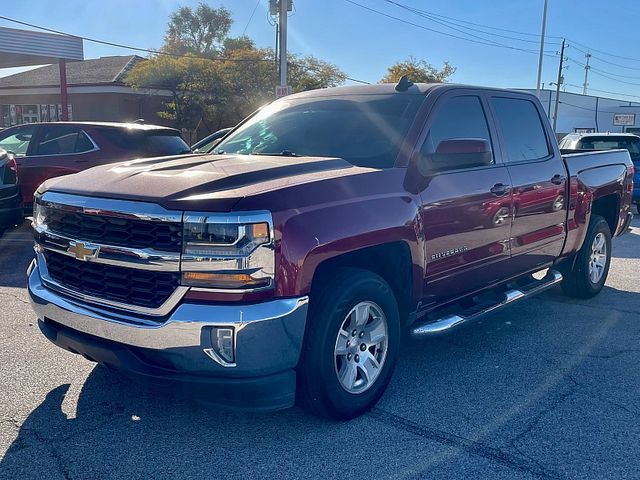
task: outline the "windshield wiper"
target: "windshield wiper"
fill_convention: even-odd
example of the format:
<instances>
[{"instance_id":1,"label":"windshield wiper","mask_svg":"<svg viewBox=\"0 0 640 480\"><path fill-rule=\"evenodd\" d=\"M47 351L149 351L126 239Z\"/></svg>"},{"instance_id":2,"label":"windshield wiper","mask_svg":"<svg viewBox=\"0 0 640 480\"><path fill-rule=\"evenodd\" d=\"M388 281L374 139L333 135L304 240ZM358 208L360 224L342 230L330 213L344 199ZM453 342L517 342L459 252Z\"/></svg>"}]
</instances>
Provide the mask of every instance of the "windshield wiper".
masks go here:
<instances>
[{"instance_id":1,"label":"windshield wiper","mask_svg":"<svg viewBox=\"0 0 640 480\"><path fill-rule=\"evenodd\" d=\"M273 156L294 157L299 157L301 156L289 150L284 150L279 153L259 152L252 152L251 155Z\"/></svg>"}]
</instances>

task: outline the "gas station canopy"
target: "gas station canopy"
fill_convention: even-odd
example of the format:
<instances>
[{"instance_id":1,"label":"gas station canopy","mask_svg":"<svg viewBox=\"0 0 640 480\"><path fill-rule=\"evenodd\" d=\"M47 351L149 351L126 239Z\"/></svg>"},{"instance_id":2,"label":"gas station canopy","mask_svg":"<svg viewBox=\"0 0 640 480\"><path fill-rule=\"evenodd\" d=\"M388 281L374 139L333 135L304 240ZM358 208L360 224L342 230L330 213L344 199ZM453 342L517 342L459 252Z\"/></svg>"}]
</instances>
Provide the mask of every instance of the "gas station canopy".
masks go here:
<instances>
[{"instance_id":1,"label":"gas station canopy","mask_svg":"<svg viewBox=\"0 0 640 480\"><path fill-rule=\"evenodd\" d=\"M84 59L83 50L83 42L81 38L67 35L63 35L0 27L0 68L50 64L58 63L60 75L60 91L62 120L68 120L69 116L68 111L66 69L66 61L79 61Z\"/></svg>"},{"instance_id":2,"label":"gas station canopy","mask_svg":"<svg viewBox=\"0 0 640 480\"><path fill-rule=\"evenodd\" d=\"M50 64L59 63L60 60L71 61L84 60L83 49L83 43L81 38L70 36L0 27L0 68Z\"/></svg>"}]
</instances>

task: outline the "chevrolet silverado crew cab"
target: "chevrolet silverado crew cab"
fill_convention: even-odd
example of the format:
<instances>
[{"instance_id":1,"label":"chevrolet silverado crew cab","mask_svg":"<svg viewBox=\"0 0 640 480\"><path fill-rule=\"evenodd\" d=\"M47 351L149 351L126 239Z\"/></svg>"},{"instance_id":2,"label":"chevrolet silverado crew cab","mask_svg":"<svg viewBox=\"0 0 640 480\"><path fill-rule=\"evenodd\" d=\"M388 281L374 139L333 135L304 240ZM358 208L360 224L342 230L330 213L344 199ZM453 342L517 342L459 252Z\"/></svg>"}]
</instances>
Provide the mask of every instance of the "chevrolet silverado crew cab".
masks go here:
<instances>
[{"instance_id":1,"label":"chevrolet silverado crew cab","mask_svg":"<svg viewBox=\"0 0 640 480\"><path fill-rule=\"evenodd\" d=\"M600 293L609 271L612 237L624 233L630 224L633 166L627 150L562 155L538 99L526 93L452 85L413 84L405 78L397 85L347 87L306 92L279 99L236 126L210 154L144 159L96 167L74 175L48 180L37 190L33 222L36 257L29 269L29 293L43 333L52 343L109 367L204 388L210 401L241 408L276 409L291 406L295 399L314 414L337 419L353 418L371 408L384 392L400 353L402 328L419 338L443 333L559 283L569 296L588 298Z\"/></svg>"}]
</instances>

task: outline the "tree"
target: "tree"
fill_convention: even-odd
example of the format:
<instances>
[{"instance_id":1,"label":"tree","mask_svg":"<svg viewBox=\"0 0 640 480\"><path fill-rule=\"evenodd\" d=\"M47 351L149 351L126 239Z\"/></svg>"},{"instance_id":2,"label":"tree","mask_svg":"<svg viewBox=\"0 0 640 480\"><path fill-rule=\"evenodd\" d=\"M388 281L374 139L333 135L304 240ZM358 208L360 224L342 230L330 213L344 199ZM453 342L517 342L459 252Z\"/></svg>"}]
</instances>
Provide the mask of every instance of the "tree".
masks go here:
<instances>
[{"instance_id":1,"label":"tree","mask_svg":"<svg viewBox=\"0 0 640 480\"><path fill-rule=\"evenodd\" d=\"M278 82L274 53L272 49L261 49L256 47L252 39L246 36L234 38L228 36L232 21L230 12L223 7L215 9L201 3L195 10L188 7L179 8L171 17L161 53L135 65L126 79L126 83L138 89L164 89L171 92L171 100L165 102L164 110L158 113L160 117L172 120L177 128L195 129L202 123L210 130L233 125L260 106L274 99L274 89ZM336 86L345 81L345 74L334 65L311 56L289 55L289 81L295 92L317 88Z\"/></svg>"},{"instance_id":2,"label":"tree","mask_svg":"<svg viewBox=\"0 0 640 480\"><path fill-rule=\"evenodd\" d=\"M407 75L412 82L419 83L440 83L445 82L456 72L456 68L445 61L442 69L438 70L439 69L423 59L419 60L411 56L403 62L398 62L388 68L387 73L380 83L396 83L403 75Z\"/></svg>"},{"instance_id":3,"label":"tree","mask_svg":"<svg viewBox=\"0 0 640 480\"><path fill-rule=\"evenodd\" d=\"M181 7L171 15L165 39L164 50L169 53L180 54L190 53L202 55L213 56L220 54L224 42L228 35L233 22L230 11L223 7L217 8L210 7L204 3L200 3L195 10L189 7Z\"/></svg>"},{"instance_id":4,"label":"tree","mask_svg":"<svg viewBox=\"0 0 640 480\"><path fill-rule=\"evenodd\" d=\"M288 70L289 83L295 92L321 88L335 87L344 83L347 75L334 65L311 56L302 57L293 54L289 55Z\"/></svg>"},{"instance_id":5,"label":"tree","mask_svg":"<svg viewBox=\"0 0 640 480\"><path fill-rule=\"evenodd\" d=\"M127 77L126 82L134 88L143 89L163 89L171 92L171 100L165 102L165 110L157 113L160 117L174 121L178 127L191 129L195 128L202 117L210 114L222 103L225 93L223 86L224 83L219 71L212 61L194 57L190 55L179 57L164 55L159 55L150 59L136 64Z\"/></svg>"}]
</instances>

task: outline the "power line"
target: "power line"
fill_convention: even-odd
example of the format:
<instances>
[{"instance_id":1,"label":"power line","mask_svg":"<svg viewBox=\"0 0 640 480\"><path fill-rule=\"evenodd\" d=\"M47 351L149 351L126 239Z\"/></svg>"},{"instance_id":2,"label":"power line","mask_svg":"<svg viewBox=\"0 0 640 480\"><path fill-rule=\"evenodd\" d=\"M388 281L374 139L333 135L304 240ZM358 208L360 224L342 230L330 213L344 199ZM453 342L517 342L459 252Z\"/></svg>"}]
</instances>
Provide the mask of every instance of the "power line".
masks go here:
<instances>
[{"instance_id":1,"label":"power line","mask_svg":"<svg viewBox=\"0 0 640 480\"><path fill-rule=\"evenodd\" d=\"M640 83L636 83L623 80L618 79L620 78L615 78L615 74L606 73L601 70L590 67L590 71L596 75L601 77L606 78L612 81L634 86L640 86ZM569 61L582 67L586 66L585 64L575 60L571 58L568 58ZM633 78L639 78L637 77L630 77Z\"/></svg>"},{"instance_id":2,"label":"power line","mask_svg":"<svg viewBox=\"0 0 640 480\"><path fill-rule=\"evenodd\" d=\"M525 39L512 36L489 32L478 28L469 27L468 25L478 26L491 29L495 27L470 22L466 22L452 17L441 15L402 4L392 0L383 0L386 2L425 18L463 33L468 34L467 32L453 28L449 24L487 35L495 36L501 38L529 43L538 44L540 40ZM529 33L525 34L520 32L510 31L520 35L530 35L539 37L539 35ZM560 42L549 42L550 45L560 45ZM482 37L476 37L489 41L493 41ZM557 37L547 37L545 38L559 38Z\"/></svg>"},{"instance_id":3,"label":"power line","mask_svg":"<svg viewBox=\"0 0 640 480\"><path fill-rule=\"evenodd\" d=\"M589 87L590 92L591 91L609 94L614 95L625 96L629 97L638 98L640 99L640 95L624 94L626 93L617 92L606 90L597 89ZM565 84L565 85L576 88L581 89L583 88L583 86L574 84L566 83ZM626 101L621 99L620 99L622 101Z\"/></svg>"},{"instance_id":4,"label":"power line","mask_svg":"<svg viewBox=\"0 0 640 480\"><path fill-rule=\"evenodd\" d=\"M502 28L468 21L451 17L433 12L412 7L407 7L415 10L430 15L461 23L485 28L493 30L516 34L526 36L530 36L539 38L541 34L529 32L523 32ZM552 36L546 35L545 38L563 39L559 36ZM533 42L538 43L538 41L536 40ZM558 41L557 45L561 44ZM397 3L395 2L388 2L391 3Z\"/></svg>"},{"instance_id":5,"label":"power line","mask_svg":"<svg viewBox=\"0 0 640 480\"><path fill-rule=\"evenodd\" d=\"M640 71L640 67L635 67L624 65L617 63L609 61L599 56L591 54L592 58L596 59L604 63L621 68L622 68L630 70ZM589 50L589 52L580 48L574 46L575 49L580 52L586 54L591 52Z\"/></svg>"},{"instance_id":6,"label":"power line","mask_svg":"<svg viewBox=\"0 0 640 480\"><path fill-rule=\"evenodd\" d=\"M0 18L7 21L53 33L81 39L91 42L126 49L154 54L182 58L190 57L188 58L201 59L215 61L246 62L271 62L271 60L265 59L239 59L224 57L210 57L206 56L178 54L164 51L142 48L129 45L111 42L88 37L71 34L61 31L21 21L4 16L0 16Z\"/></svg>"},{"instance_id":7,"label":"power line","mask_svg":"<svg viewBox=\"0 0 640 480\"><path fill-rule=\"evenodd\" d=\"M76 35L42 26L25 22L8 17L0 15L0 19L37 29L57 34L81 39L86 41L125 49L178 58L190 58L215 61L242 63L249 63L264 62L273 63L272 59L253 59L239 58L217 57L210 57L206 56L178 54L159 50L148 49L106 41L88 37ZM356 83L367 84L371 83L351 77L345 75L345 79ZM321 69L308 66L306 67L310 70L318 72ZM296 64L294 61L290 63Z\"/></svg>"},{"instance_id":8,"label":"power line","mask_svg":"<svg viewBox=\"0 0 640 480\"><path fill-rule=\"evenodd\" d=\"M637 58L622 56L601 50L595 49L589 46L579 42L573 40L569 40L574 44L579 45L592 51L604 54L613 57L631 61L640 62L640 58Z\"/></svg>"},{"instance_id":9,"label":"power line","mask_svg":"<svg viewBox=\"0 0 640 480\"><path fill-rule=\"evenodd\" d=\"M250 16L244 29L242 33L242 36L244 36L252 20L259 5L262 0L257 0L256 4Z\"/></svg>"},{"instance_id":10,"label":"power line","mask_svg":"<svg viewBox=\"0 0 640 480\"><path fill-rule=\"evenodd\" d=\"M518 47L501 44L490 40L484 41L479 41L468 37L464 37L428 27L424 25L416 23L410 21L381 11L361 4L351 0L345 0L346 2L380 15L418 28L436 33L446 36L466 41L477 44L514 50L529 53L538 54L538 51L525 49ZM545 53L546 56L555 56Z\"/></svg>"}]
</instances>

